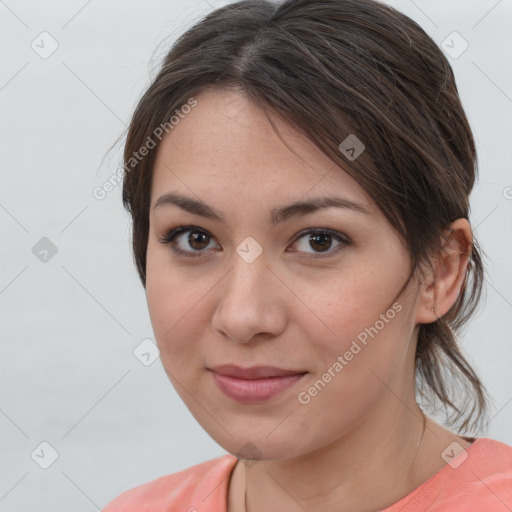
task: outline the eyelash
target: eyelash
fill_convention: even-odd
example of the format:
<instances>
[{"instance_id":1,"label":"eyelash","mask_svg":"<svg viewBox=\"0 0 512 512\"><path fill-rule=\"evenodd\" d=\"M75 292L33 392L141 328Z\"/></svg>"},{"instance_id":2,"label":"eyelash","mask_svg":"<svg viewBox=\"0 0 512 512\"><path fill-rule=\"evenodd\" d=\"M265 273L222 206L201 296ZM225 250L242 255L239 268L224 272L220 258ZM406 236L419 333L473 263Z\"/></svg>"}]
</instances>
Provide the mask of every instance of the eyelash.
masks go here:
<instances>
[{"instance_id":1,"label":"eyelash","mask_svg":"<svg viewBox=\"0 0 512 512\"><path fill-rule=\"evenodd\" d=\"M165 245L169 245L174 253L178 255L192 258L197 257L201 257L204 251L184 251L172 245L175 239L181 234L191 232L203 234L213 239L213 236L203 229L196 226L188 226L181 225L171 230L164 237L158 237L159 242ZM309 234L318 235L330 235L341 244L336 248L323 253L317 253L317 255L307 256L307 258L315 259L331 257L339 252L345 247L351 245L351 241L346 236L342 236L341 234L326 228L314 228L316 229L303 230L296 235L292 241L292 244Z\"/></svg>"}]
</instances>

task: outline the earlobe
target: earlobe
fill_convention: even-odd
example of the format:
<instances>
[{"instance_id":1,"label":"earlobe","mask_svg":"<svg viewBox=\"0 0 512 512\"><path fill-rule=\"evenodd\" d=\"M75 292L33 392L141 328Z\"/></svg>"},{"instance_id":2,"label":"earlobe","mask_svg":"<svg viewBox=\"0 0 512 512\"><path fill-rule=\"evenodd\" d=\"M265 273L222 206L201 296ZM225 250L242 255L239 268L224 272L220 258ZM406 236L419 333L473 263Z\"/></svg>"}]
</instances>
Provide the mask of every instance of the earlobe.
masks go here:
<instances>
[{"instance_id":1,"label":"earlobe","mask_svg":"<svg viewBox=\"0 0 512 512\"><path fill-rule=\"evenodd\" d=\"M453 222L450 228L442 234L441 249L433 262L433 269L430 273L420 292L417 315L417 323L424 324L433 322L445 315L453 305L466 284L468 266L472 244L472 232L469 222L462 218Z\"/></svg>"}]
</instances>

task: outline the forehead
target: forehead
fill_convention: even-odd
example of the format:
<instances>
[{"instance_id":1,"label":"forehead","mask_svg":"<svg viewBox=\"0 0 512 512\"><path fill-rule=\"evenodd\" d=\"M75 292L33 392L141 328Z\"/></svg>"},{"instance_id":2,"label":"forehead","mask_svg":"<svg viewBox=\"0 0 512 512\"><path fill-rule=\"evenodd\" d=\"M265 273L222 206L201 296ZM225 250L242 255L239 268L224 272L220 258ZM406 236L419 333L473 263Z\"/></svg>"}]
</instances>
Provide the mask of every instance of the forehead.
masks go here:
<instances>
[{"instance_id":1,"label":"forehead","mask_svg":"<svg viewBox=\"0 0 512 512\"><path fill-rule=\"evenodd\" d=\"M203 92L195 97L197 103L163 139L159 146L153 172L151 196L153 205L160 194L173 190L192 192L197 195L230 194L243 195L248 198L260 195L278 195L281 199L297 200L306 195L342 193L372 209L372 201L356 181L342 168L330 159L306 137L280 118L269 114L281 137L276 132L262 109L257 107L239 92L217 89Z\"/></svg>"}]
</instances>

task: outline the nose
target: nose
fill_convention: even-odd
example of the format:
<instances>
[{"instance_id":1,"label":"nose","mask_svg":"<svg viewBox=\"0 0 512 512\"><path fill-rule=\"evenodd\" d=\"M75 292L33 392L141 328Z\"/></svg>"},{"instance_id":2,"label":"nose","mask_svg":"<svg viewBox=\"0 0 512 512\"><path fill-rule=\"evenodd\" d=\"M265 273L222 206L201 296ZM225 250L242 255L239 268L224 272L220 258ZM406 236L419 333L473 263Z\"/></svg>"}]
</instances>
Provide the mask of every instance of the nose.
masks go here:
<instances>
[{"instance_id":1,"label":"nose","mask_svg":"<svg viewBox=\"0 0 512 512\"><path fill-rule=\"evenodd\" d=\"M285 330L287 320L283 300L283 285L267 265L263 254L253 262L248 263L235 253L232 269L222 281L224 284L220 291L220 297L212 319L212 326L215 331L235 342L244 343L250 342L258 334L270 337L277 336Z\"/></svg>"}]
</instances>

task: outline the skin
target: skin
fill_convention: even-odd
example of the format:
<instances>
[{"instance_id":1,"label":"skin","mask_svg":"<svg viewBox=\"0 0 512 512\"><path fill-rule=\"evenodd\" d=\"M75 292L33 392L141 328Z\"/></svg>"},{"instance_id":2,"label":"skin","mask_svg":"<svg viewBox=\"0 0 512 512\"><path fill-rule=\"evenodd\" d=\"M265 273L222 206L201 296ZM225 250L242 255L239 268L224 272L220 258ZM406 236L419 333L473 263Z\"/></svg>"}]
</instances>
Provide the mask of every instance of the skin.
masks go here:
<instances>
[{"instance_id":1,"label":"skin","mask_svg":"<svg viewBox=\"0 0 512 512\"><path fill-rule=\"evenodd\" d=\"M146 295L151 321L165 371L194 417L219 445L240 458L229 482L229 511L249 510L368 511L388 506L405 496L446 464L440 454L454 440L464 448L470 444L429 419L423 431L423 417L414 396L414 357L419 324L433 322L454 304L463 282L472 236L469 223L463 218L454 222L443 252L436 261L435 272L414 280L397 296L410 272L407 253L396 233L363 189L343 170L291 126L273 116L286 145L273 130L264 113L236 91L211 90L196 96L198 104L161 142L153 172L147 263ZM308 372L300 382L262 404L239 404L218 390L207 367L228 363L244 366L269 365ZM298 401L298 392L307 391L348 348L363 330L373 325L397 302L402 309L356 354L307 405ZM364 206L368 214L344 208L326 208L271 226L270 211L277 206L328 194L343 197ZM224 221L208 219L170 204L154 208L157 199L170 191L203 201L223 214ZM173 244L197 257L174 254L172 246L158 241L179 224L197 226L209 236L191 245L187 238L198 229L179 235ZM330 229L351 240L347 246L332 238L311 244L309 232L294 240L299 231L318 228ZM235 250L250 235L262 247L262 253L249 264Z\"/></svg>"}]
</instances>

